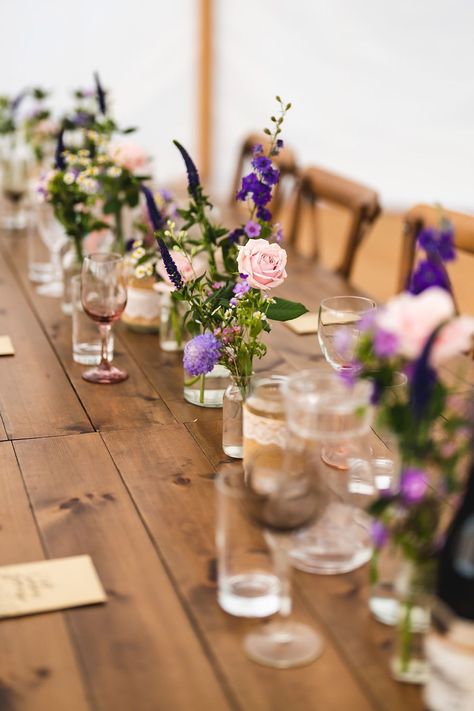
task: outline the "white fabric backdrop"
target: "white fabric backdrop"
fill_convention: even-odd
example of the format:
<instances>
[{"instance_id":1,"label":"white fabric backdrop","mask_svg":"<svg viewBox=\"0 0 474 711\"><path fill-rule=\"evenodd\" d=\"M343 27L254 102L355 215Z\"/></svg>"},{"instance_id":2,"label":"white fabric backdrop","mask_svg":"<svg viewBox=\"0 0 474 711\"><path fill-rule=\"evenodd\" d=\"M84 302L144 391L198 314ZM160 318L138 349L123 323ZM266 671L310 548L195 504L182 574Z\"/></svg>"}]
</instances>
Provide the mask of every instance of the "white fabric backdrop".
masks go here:
<instances>
[{"instance_id":1,"label":"white fabric backdrop","mask_svg":"<svg viewBox=\"0 0 474 711\"><path fill-rule=\"evenodd\" d=\"M141 127L133 139L145 146L155 157L154 164L157 175L163 181L181 175L183 164L170 140L177 137L196 151L195 110L195 77L197 5L194 0L175 0L168 2L157 0L82 0L78 2L55 0L2 0L0 6L2 33L0 45L0 92L17 92L26 85L41 85L55 90L55 103L59 110L70 105L69 89L91 86L93 72L98 69L104 86L111 89L114 102L114 114L121 125L135 125Z\"/></svg>"},{"instance_id":2,"label":"white fabric backdrop","mask_svg":"<svg viewBox=\"0 0 474 711\"><path fill-rule=\"evenodd\" d=\"M216 54L217 68L215 123L216 186L228 185L238 140L248 131L265 126L274 107L273 97L277 93L294 104L287 121L285 136L305 163L316 163L355 178L380 190L385 207L403 208L415 201L440 201L447 207L474 210L474 3L470 0L407 0L400 2L380 0L217 0Z\"/></svg>"}]
</instances>

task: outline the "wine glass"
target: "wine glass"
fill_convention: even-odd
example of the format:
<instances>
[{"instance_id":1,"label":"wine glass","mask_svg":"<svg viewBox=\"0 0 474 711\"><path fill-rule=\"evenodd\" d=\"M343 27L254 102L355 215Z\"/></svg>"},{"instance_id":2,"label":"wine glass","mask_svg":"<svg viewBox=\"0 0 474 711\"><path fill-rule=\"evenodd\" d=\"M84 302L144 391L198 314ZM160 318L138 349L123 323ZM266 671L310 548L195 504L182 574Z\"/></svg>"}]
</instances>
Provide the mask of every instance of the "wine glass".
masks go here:
<instances>
[{"instance_id":1,"label":"wine glass","mask_svg":"<svg viewBox=\"0 0 474 711\"><path fill-rule=\"evenodd\" d=\"M318 339L321 350L326 360L333 369L350 377L357 371L357 366L354 362L355 353L360 336L360 321L374 312L377 307L373 300L365 297L353 296L338 296L328 298L321 301L318 317ZM348 447L342 442L337 445L327 445L322 448L321 455L325 463L332 467L343 470L347 470Z\"/></svg>"},{"instance_id":2,"label":"wine glass","mask_svg":"<svg viewBox=\"0 0 474 711\"><path fill-rule=\"evenodd\" d=\"M67 243L68 239L63 226L55 217L51 206L46 203L40 203L36 205L36 213L38 228L42 240L47 247L50 253L51 271L51 280L48 282L37 287L37 293L42 296L46 296L57 298L62 297L64 288L62 279L61 256L61 251Z\"/></svg>"},{"instance_id":3,"label":"wine glass","mask_svg":"<svg viewBox=\"0 0 474 711\"><path fill-rule=\"evenodd\" d=\"M85 313L98 324L101 337L101 361L99 365L86 371L81 375L84 379L90 382L105 384L118 383L129 377L127 372L111 365L108 355L108 339L112 324L115 320L119 319L125 308L127 300L126 271L123 258L117 254L94 253L85 257L82 269L82 303Z\"/></svg>"},{"instance_id":4,"label":"wine glass","mask_svg":"<svg viewBox=\"0 0 474 711\"><path fill-rule=\"evenodd\" d=\"M303 464L303 460L289 448L285 460L279 468L268 467L268 457L256 455L245 469L244 504L246 515L254 524L263 529L265 538L273 554L275 571L279 578L281 599L279 612L280 618L253 631L245 637L244 647L247 654L253 661L275 668L289 668L307 664L320 655L323 649L323 643L320 637L311 627L290 620L292 606L290 583L290 569L289 552L292 548L291 533L303 530L314 522L324 511L326 504L325 489L316 469L308 470Z\"/></svg>"}]
</instances>

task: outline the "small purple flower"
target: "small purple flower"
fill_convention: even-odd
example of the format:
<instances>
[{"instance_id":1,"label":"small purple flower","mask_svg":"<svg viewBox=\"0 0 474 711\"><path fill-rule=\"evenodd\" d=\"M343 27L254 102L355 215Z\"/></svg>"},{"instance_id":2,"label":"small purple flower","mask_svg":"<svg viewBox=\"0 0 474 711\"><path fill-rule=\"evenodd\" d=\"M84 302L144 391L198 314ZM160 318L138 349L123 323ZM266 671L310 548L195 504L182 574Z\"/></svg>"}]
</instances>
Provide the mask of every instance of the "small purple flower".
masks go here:
<instances>
[{"instance_id":1,"label":"small purple flower","mask_svg":"<svg viewBox=\"0 0 474 711\"><path fill-rule=\"evenodd\" d=\"M284 147L284 143L283 139L277 139L276 143L276 147L279 149L282 149Z\"/></svg>"},{"instance_id":2,"label":"small purple flower","mask_svg":"<svg viewBox=\"0 0 474 711\"><path fill-rule=\"evenodd\" d=\"M256 214L257 218L265 222L269 222L272 218L272 216L271 211L264 207L258 207L257 210Z\"/></svg>"},{"instance_id":3,"label":"small purple flower","mask_svg":"<svg viewBox=\"0 0 474 711\"><path fill-rule=\"evenodd\" d=\"M438 286L450 292L451 290L447 274L441 262L440 258L438 263L430 258L419 262L415 271L412 276L409 289L411 293L416 295L433 286Z\"/></svg>"},{"instance_id":4,"label":"small purple flower","mask_svg":"<svg viewBox=\"0 0 474 711\"><path fill-rule=\"evenodd\" d=\"M447 221L445 221L440 231L432 227L427 227L420 231L418 238L418 242L419 246L429 253L436 249L441 259L445 262L453 261L456 257L454 242L454 231L452 225Z\"/></svg>"},{"instance_id":5,"label":"small purple flower","mask_svg":"<svg viewBox=\"0 0 474 711\"><path fill-rule=\"evenodd\" d=\"M402 471L400 482L400 493L404 502L407 504L415 504L422 500L428 488L428 483L426 473L422 470L414 468L409 468Z\"/></svg>"},{"instance_id":6,"label":"small purple flower","mask_svg":"<svg viewBox=\"0 0 474 711\"><path fill-rule=\"evenodd\" d=\"M280 177L280 173L278 169L270 167L261 173L263 182L267 185L272 186L278 183Z\"/></svg>"},{"instance_id":7,"label":"small purple flower","mask_svg":"<svg viewBox=\"0 0 474 711\"><path fill-rule=\"evenodd\" d=\"M263 152L263 145L260 143L253 145L252 153L255 157Z\"/></svg>"},{"instance_id":8,"label":"small purple flower","mask_svg":"<svg viewBox=\"0 0 474 711\"><path fill-rule=\"evenodd\" d=\"M253 238L258 237L260 234L261 230L261 226L256 222L252 220L249 220L246 224L244 229L248 237Z\"/></svg>"},{"instance_id":9,"label":"small purple flower","mask_svg":"<svg viewBox=\"0 0 474 711\"><path fill-rule=\"evenodd\" d=\"M273 236L276 242L280 244L283 240L283 229L281 224L279 223L275 223L273 229Z\"/></svg>"},{"instance_id":10,"label":"small purple flower","mask_svg":"<svg viewBox=\"0 0 474 711\"><path fill-rule=\"evenodd\" d=\"M262 172L272 167L271 161L268 157L261 155L253 159L250 165L260 172Z\"/></svg>"},{"instance_id":11,"label":"small purple flower","mask_svg":"<svg viewBox=\"0 0 474 711\"><path fill-rule=\"evenodd\" d=\"M168 202L172 202L172 195L170 191L164 188L160 188L158 191L163 200L168 203Z\"/></svg>"},{"instance_id":12,"label":"small purple flower","mask_svg":"<svg viewBox=\"0 0 474 711\"><path fill-rule=\"evenodd\" d=\"M80 111L79 110L73 118L73 122L76 126L83 127L87 126L91 121L92 117L86 112Z\"/></svg>"},{"instance_id":13,"label":"small purple flower","mask_svg":"<svg viewBox=\"0 0 474 711\"><path fill-rule=\"evenodd\" d=\"M376 331L374 338L374 351L376 356L380 358L390 358L396 354L399 343L398 337L394 334L384 330L380 329Z\"/></svg>"},{"instance_id":14,"label":"small purple flower","mask_svg":"<svg viewBox=\"0 0 474 711\"><path fill-rule=\"evenodd\" d=\"M243 229L242 228L238 228L233 230L233 231L229 233L228 238L229 242L234 243L238 242L239 238L245 234Z\"/></svg>"},{"instance_id":15,"label":"small purple flower","mask_svg":"<svg viewBox=\"0 0 474 711\"><path fill-rule=\"evenodd\" d=\"M250 286L247 280L244 280L244 281L236 283L234 287L233 288L233 293L238 297L242 296L249 291L251 287Z\"/></svg>"},{"instance_id":16,"label":"small purple flower","mask_svg":"<svg viewBox=\"0 0 474 711\"><path fill-rule=\"evenodd\" d=\"M388 539L388 531L382 522L378 520L373 520L371 526L371 535L373 543L376 549L381 549L387 543Z\"/></svg>"},{"instance_id":17,"label":"small purple flower","mask_svg":"<svg viewBox=\"0 0 474 711\"><path fill-rule=\"evenodd\" d=\"M211 284L211 288L215 290L218 290L224 287L225 286L225 282L219 281L218 282L214 282Z\"/></svg>"},{"instance_id":18,"label":"small purple flower","mask_svg":"<svg viewBox=\"0 0 474 711\"><path fill-rule=\"evenodd\" d=\"M218 361L220 356L221 344L213 334L206 333L197 336L187 343L184 350L183 363L186 370L191 376L195 376L204 375L212 371Z\"/></svg>"},{"instance_id":19,"label":"small purple flower","mask_svg":"<svg viewBox=\"0 0 474 711\"><path fill-rule=\"evenodd\" d=\"M238 201L245 201L250 195L258 208L259 206L263 207L269 203L271 199L271 187L260 181L254 173L250 173L242 178L242 183L241 188L236 195Z\"/></svg>"}]
</instances>

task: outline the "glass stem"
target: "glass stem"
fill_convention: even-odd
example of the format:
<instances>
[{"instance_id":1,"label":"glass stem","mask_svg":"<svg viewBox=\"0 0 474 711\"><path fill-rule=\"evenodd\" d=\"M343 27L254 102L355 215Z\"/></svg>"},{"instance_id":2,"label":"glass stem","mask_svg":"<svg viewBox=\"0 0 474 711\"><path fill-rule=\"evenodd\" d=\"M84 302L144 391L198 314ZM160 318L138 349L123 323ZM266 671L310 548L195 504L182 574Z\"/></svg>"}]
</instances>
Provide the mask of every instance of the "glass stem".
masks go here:
<instances>
[{"instance_id":1,"label":"glass stem","mask_svg":"<svg viewBox=\"0 0 474 711\"><path fill-rule=\"evenodd\" d=\"M110 364L108 356L108 346L109 336L111 328L111 324L99 324L99 328L101 339L101 360L100 367L104 369L110 369Z\"/></svg>"},{"instance_id":2,"label":"glass stem","mask_svg":"<svg viewBox=\"0 0 474 711\"><path fill-rule=\"evenodd\" d=\"M280 586L280 608L279 610L280 622L284 625L290 616L292 611L291 580L290 576L291 572L291 567L286 545L282 543L279 539L271 534L267 533L266 539L272 551L275 572L279 580ZM282 628L280 643L288 642L292 639L292 635L287 631Z\"/></svg>"}]
</instances>

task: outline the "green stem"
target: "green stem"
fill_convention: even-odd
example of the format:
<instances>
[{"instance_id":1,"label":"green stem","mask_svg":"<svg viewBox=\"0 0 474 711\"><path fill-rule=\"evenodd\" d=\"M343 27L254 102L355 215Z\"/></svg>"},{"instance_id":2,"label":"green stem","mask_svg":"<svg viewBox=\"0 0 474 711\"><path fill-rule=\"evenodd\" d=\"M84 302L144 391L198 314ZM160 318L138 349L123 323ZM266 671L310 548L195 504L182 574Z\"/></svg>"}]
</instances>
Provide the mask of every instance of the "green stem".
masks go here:
<instances>
[{"instance_id":1,"label":"green stem","mask_svg":"<svg viewBox=\"0 0 474 711\"><path fill-rule=\"evenodd\" d=\"M400 625L400 634L401 646L400 655L401 671L405 673L408 669L411 657L412 649L412 633L411 614L413 607L412 600L403 603L404 610Z\"/></svg>"},{"instance_id":2,"label":"green stem","mask_svg":"<svg viewBox=\"0 0 474 711\"><path fill-rule=\"evenodd\" d=\"M204 374L200 376L199 376L201 380L200 384L200 388L199 403L204 404L205 384L205 376Z\"/></svg>"},{"instance_id":3,"label":"green stem","mask_svg":"<svg viewBox=\"0 0 474 711\"><path fill-rule=\"evenodd\" d=\"M75 237L74 235L74 243L77 257L79 265L83 263L83 261L82 238L80 236L76 235Z\"/></svg>"},{"instance_id":4,"label":"green stem","mask_svg":"<svg viewBox=\"0 0 474 711\"><path fill-rule=\"evenodd\" d=\"M118 250L121 255L123 255L125 251L123 231L122 210L121 208L114 213L115 223L115 242Z\"/></svg>"}]
</instances>

